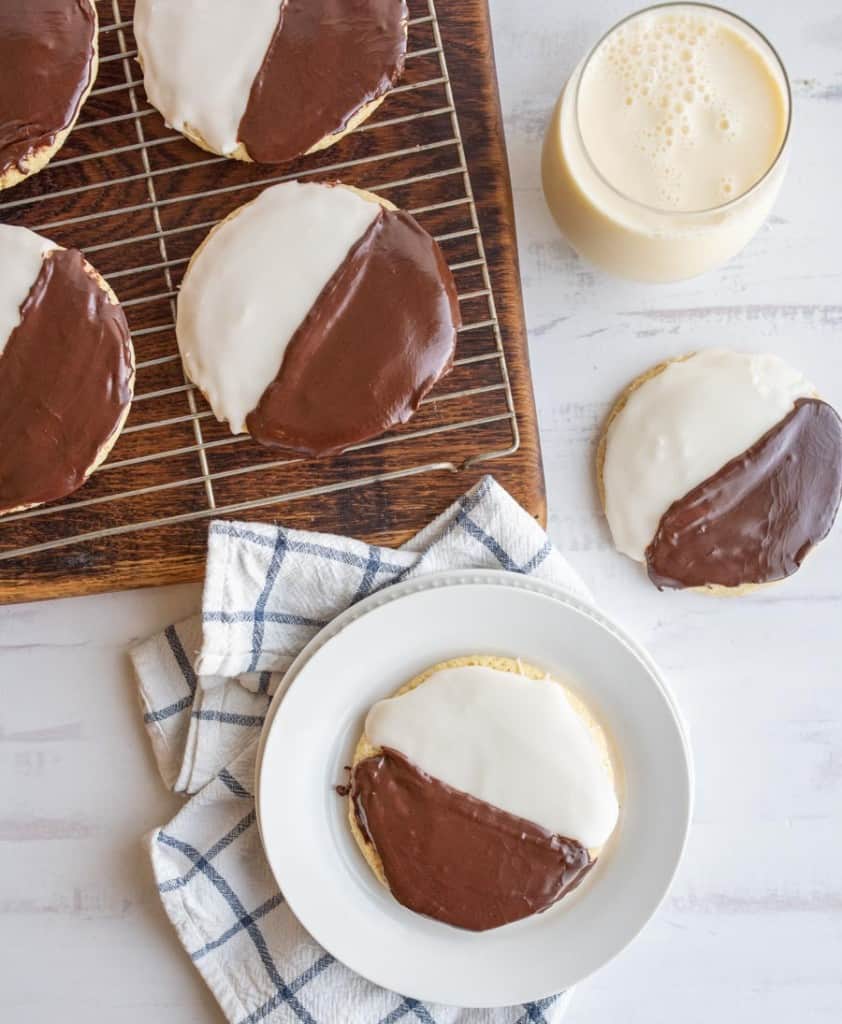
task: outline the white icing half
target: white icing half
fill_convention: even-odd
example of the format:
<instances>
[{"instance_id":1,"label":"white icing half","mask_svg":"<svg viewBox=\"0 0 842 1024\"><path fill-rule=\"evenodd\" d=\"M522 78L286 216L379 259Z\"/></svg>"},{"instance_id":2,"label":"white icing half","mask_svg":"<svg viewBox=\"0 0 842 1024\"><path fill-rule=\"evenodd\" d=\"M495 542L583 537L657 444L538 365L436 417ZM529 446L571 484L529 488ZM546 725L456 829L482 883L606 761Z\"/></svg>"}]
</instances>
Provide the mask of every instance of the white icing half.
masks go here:
<instances>
[{"instance_id":1,"label":"white icing half","mask_svg":"<svg viewBox=\"0 0 842 1024\"><path fill-rule=\"evenodd\" d=\"M774 355L741 354L712 348L671 364L632 393L608 430L603 471L606 513L616 548L638 561L645 561L645 550L654 537L660 520L670 505L749 448L790 412L796 399L816 393L804 376Z\"/></svg>"},{"instance_id":2,"label":"white icing half","mask_svg":"<svg viewBox=\"0 0 842 1024\"><path fill-rule=\"evenodd\" d=\"M21 308L40 272L43 256L47 252L58 248L51 241L25 228L0 224L0 355L2 355L10 336L21 321Z\"/></svg>"},{"instance_id":3,"label":"white icing half","mask_svg":"<svg viewBox=\"0 0 842 1024\"><path fill-rule=\"evenodd\" d=\"M347 188L289 181L268 189L213 233L192 263L182 285L177 311L177 338L187 374L201 388L218 419L228 421L233 433L244 432L247 415L255 409L262 395L278 373L288 344L321 292L380 211L380 205Z\"/></svg>"},{"instance_id":4,"label":"white icing half","mask_svg":"<svg viewBox=\"0 0 842 1024\"><path fill-rule=\"evenodd\" d=\"M228 0L135 0L134 29L144 73L144 84L148 98L171 126L181 131L188 125L197 131L214 151L228 155L238 147L238 128L247 105L251 89L279 22L282 0L250 0L246 5Z\"/></svg>"},{"instance_id":5,"label":"white icing half","mask_svg":"<svg viewBox=\"0 0 842 1024\"><path fill-rule=\"evenodd\" d=\"M552 680L535 680L479 665L440 670L411 692L376 703L367 716L365 731L372 744L395 749L432 777L503 810L592 848L602 845L614 829L618 814L617 798L598 743L583 718L573 708L562 686Z\"/></svg>"}]
</instances>

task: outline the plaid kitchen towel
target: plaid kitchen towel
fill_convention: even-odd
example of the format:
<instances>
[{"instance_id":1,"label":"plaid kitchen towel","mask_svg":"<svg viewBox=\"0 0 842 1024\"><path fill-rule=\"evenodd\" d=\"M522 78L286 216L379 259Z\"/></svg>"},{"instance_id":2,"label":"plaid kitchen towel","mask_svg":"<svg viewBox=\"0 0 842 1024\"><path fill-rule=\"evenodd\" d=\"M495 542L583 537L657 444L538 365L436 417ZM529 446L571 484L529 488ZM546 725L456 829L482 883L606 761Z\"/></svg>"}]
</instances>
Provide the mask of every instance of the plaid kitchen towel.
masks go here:
<instances>
[{"instance_id":1,"label":"plaid kitchen towel","mask_svg":"<svg viewBox=\"0 0 842 1024\"><path fill-rule=\"evenodd\" d=\"M380 988L355 975L318 946L287 909L263 855L257 830L253 794L255 751L268 703L293 658L326 622L366 595L396 582L447 569L503 568L548 580L589 601L585 587L535 520L488 476L400 550L375 547L352 539L308 533L267 525L217 521L211 523L202 613L131 649L144 716L161 774L169 787L192 797L172 822L150 835L149 843L154 873L163 904L182 942L232 1024L382 1024L411 1020L425 1024L559 1024L567 1002L566 994L505 1009L470 1010L426 1004Z\"/></svg>"}]
</instances>

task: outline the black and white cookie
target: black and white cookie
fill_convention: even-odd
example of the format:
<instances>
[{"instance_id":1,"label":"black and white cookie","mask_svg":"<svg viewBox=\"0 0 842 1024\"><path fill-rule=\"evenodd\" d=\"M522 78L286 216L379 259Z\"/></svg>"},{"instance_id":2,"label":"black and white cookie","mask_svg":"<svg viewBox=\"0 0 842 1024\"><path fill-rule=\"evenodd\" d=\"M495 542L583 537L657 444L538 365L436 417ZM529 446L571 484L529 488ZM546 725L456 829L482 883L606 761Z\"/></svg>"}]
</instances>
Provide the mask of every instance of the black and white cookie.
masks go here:
<instances>
[{"instance_id":1,"label":"black and white cookie","mask_svg":"<svg viewBox=\"0 0 842 1024\"><path fill-rule=\"evenodd\" d=\"M0 514L19 510L63 497L80 486L108 455L128 414L134 386L134 356L126 319L113 291L77 250L67 250L24 228L0 225Z\"/></svg>"},{"instance_id":2,"label":"black and white cookie","mask_svg":"<svg viewBox=\"0 0 842 1024\"><path fill-rule=\"evenodd\" d=\"M437 244L411 216L370 194L341 185L289 182L269 188L214 229L190 261L180 292L177 315L177 338L187 374L204 393L218 419L229 423L233 433L249 432L259 443L315 455L339 452L408 420L432 386L452 365L460 319L454 279Z\"/></svg>"},{"instance_id":3,"label":"black and white cookie","mask_svg":"<svg viewBox=\"0 0 842 1024\"><path fill-rule=\"evenodd\" d=\"M98 63L98 19L94 0L0 0L0 189L14 185L42 169L63 145L96 78Z\"/></svg>"},{"instance_id":4,"label":"black and white cookie","mask_svg":"<svg viewBox=\"0 0 842 1024\"><path fill-rule=\"evenodd\" d=\"M250 0L247 9L229 0L136 0L134 25L147 95L169 124L203 148L236 159L274 164L330 146L372 114L404 69L408 15L405 0Z\"/></svg>"},{"instance_id":5,"label":"black and white cookie","mask_svg":"<svg viewBox=\"0 0 842 1024\"><path fill-rule=\"evenodd\" d=\"M483 932L546 910L578 885L593 866L618 822L619 807L606 737L584 704L560 682L520 660L475 654L443 662L426 671L370 710L354 756L349 787L349 823L355 839L369 866L397 900L411 910L461 928Z\"/></svg>"},{"instance_id":6,"label":"black and white cookie","mask_svg":"<svg viewBox=\"0 0 842 1024\"><path fill-rule=\"evenodd\" d=\"M650 578L660 588L700 588L735 594L794 574L807 554L829 533L842 497L842 422L833 408L820 399L810 381L776 356L743 354L714 348L657 366L633 382L613 408L600 444L598 472L605 511L617 549L646 565Z\"/></svg>"}]
</instances>

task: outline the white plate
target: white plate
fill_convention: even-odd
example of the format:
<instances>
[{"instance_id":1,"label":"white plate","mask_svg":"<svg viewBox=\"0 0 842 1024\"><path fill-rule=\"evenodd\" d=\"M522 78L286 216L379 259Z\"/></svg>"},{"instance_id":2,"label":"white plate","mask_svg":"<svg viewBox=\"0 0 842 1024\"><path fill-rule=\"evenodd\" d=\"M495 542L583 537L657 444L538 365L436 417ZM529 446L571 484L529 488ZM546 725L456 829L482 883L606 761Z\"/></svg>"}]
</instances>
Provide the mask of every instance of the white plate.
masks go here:
<instances>
[{"instance_id":1,"label":"white plate","mask_svg":"<svg viewBox=\"0 0 842 1024\"><path fill-rule=\"evenodd\" d=\"M269 711L258 758L257 807L261 835L271 868L293 912L321 945L356 972L385 987L422 1000L462 1006L499 1006L540 999L572 986L609 961L631 941L655 911L667 891L682 855L691 814L692 780L689 747L674 704L650 658L604 616L548 584L501 572L454 572L394 586L353 607L314 639L289 671L290 686ZM576 891L542 914L482 934L463 931L403 909L375 879L351 837L346 820L346 803L332 788L343 781L368 708L425 668L447 658L476 653L520 656L552 673L568 675L608 732L621 789L621 821L594 869Z\"/></svg>"}]
</instances>

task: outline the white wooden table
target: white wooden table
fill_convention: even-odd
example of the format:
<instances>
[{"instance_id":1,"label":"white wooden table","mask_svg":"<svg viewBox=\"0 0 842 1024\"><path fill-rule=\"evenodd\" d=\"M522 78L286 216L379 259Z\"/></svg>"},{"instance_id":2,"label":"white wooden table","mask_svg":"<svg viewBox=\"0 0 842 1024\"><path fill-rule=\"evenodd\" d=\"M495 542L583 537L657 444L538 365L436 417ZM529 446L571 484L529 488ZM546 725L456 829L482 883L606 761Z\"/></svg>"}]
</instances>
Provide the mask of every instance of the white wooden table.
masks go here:
<instances>
[{"instance_id":1,"label":"white wooden table","mask_svg":"<svg viewBox=\"0 0 842 1024\"><path fill-rule=\"evenodd\" d=\"M673 683L693 736L698 776L695 821L686 860L666 905L630 950L579 989L569 1017L572 1024L634 1024L736 1022L839 1024L842 1012L842 524L796 578L760 596L731 601L686 594L658 594L636 567L613 552L597 507L592 468L596 430L613 396L638 371L672 354L714 344L776 352L804 369L842 409L842 10L837 0L743 0L736 8L760 25L783 52L795 90L795 135L789 176L770 226L724 270L679 286L645 287L612 281L582 265L557 234L542 200L538 169L540 141L551 104L577 57L629 7L615 0L491 0L517 213L523 281L546 465L552 535L605 605L647 644ZM176 942L158 904L139 836L170 817L179 803L162 789L143 733L124 652L127 643L195 610L199 588L185 587L0 609L0 1019L21 1023L107 1021L111 1024L218 1022L221 1016Z\"/></svg>"}]
</instances>

